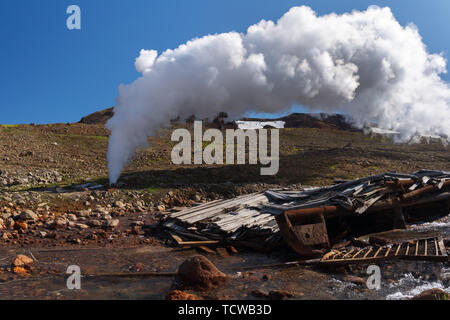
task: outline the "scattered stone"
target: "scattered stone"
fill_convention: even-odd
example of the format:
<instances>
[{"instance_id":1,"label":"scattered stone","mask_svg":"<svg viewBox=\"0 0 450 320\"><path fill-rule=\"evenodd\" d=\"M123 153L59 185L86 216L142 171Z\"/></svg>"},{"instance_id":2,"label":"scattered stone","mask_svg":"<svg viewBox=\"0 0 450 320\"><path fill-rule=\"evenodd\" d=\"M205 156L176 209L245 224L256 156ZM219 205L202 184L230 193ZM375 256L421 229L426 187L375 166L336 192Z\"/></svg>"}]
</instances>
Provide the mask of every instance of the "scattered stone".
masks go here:
<instances>
[{"instance_id":1,"label":"scattered stone","mask_svg":"<svg viewBox=\"0 0 450 320\"><path fill-rule=\"evenodd\" d=\"M115 207L116 207L120 209L124 208L125 206L125 204L124 203L120 201L117 201L114 203Z\"/></svg>"},{"instance_id":2,"label":"scattered stone","mask_svg":"<svg viewBox=\"0 0 450 320\"><path fill-rule=\"evenodd\" d=\"M13 237L12 236L9 232L3 232L2 237L3 240L7 240Z\"/></svg>"},{"instance_id":3,"label":"scattered stone","mask_svg":"<svg viewBox=\"0 0 450 320\"><path fill-rule=\"evenodd\" d=\"M21 220L28 221L33 221L37 220L38 216L38 215L31 210L23 210L19 216L20 221Z\"/></svg>"},{"instance_id":4,"label":"scattered stone","mask_svg":"<svg viewBox=\"0 0 450 320\"><path fill-rule=\"evenodd\" d=\"M130 271L135 272L142 272L145 268L144 264L139 262L134 265L130 267Z\"/></svg>"},{"instance_id":5,"label":"scattered stone","mask_svg":"<svg viewBox=\"0 0 450 320\"><path fill-rule=\"evenodd\" d=\"M140 235L141 231L140 233L140 230L138 226L133 226L130 232L132 234L136 235Z\"/></svg>"},{"instance_id":6,"label":"scattered stone","mask_svg":"<svg viewBox=\"0 0 450 320\"><path fill-rule=\"evenodd\" d=\"M63 218L57 218L54 222L52 226L55 229L59 229L64 228L67 224L67 220Z\"/></svg>"},{"instance_id":7,"label":"scattered stone","mask_svg":"<svg viewBox=\"0 0 450 320\"><path fill-rule=\"evenodd\" d=\"M70 214L66 217L70 220L73 221L77 221L77 218L75 214Z\"/></svg>"},{"instance_id":8,"label":"scattered stone","mask_svg":"<svg viewBox=\"0 0 450 320\"><path fill-rule=\"evenodd\" d=\"M12 228L14 227L15 223L14 219L10 217L11 218L6 219L5 226Z\"/></svg>"},{"instance_id":9,"label":"scattered stone","mask_svg":"<svg viewBox=\"0 0 450 320\"><path fill-rule=\"evenodd\" d=\"M26 222L22 221L17 221L16 223L15 221L14 227L17 231L18 230L24 231L28 229L28 224Z\"/></svg>"},{"instance_id":10,"label":"scattered stone","mask_svg":"<svg viewBox=\"0 0 450 320\"><path fill-rule=\"evenodd\" d=\"M92 227L99 227L103 224L98 220L91 220L93 221L89 221L87 224Z\"/></svg>"},{"instance_id":11,"label":"scattered stone","mask_svg":"<svg viewBox=\"0 0 450 320\"><path fill-rule=\"evenodd\" d=\"M13 267L12 269L13 273L17 274L18 275L25 276L29 276L29 273L27 269L23 267Z\"/></svg>"},{"instance_id":12,"label":"scattered stone","mask_svg":"<svg viewBox=\"0 0 450 320\"><path fill-rule=\"evenodd\" d=\"M28 267L32 265L34 260L25 255L19 254L21 255L17 255L13 261L12 266L15 267Z\"/></svg>"},{"instance_id":13,"label":"scattered stone","mask_svg":"<svg viewBox=\"0 0 450 320\"><path fill-rule=\"evenodd\" d=\"M81 229L88 229L89 227L87 224L77 223L76 226L77 227Z\"/></svg>"},{"instance_id":14,"label":"scattered stone","mask_svg":"<svg viewBox=\"0 0 450 320\"><path fill-rule=\"evenodd\" d=\"M109 228L114 228L118 226L120 222L119 219L111 219L113 220L106 221L105 226Z\"/></svg>"}]
</instances>

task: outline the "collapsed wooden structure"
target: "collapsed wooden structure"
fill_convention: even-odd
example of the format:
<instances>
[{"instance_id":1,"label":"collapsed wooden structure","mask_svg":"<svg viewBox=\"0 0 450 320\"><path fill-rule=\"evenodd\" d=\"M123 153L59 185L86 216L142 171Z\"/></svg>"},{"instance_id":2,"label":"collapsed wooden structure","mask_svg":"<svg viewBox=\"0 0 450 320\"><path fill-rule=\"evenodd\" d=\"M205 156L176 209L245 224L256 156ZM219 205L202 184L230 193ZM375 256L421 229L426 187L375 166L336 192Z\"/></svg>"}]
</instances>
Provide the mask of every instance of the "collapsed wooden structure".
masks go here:
<instances>
[{"instance_id":1,"label":"collapsed wooden structure","mask_svg":"<svg viewBox=\"0 0 450 320\"><path fill-rule=\"evenodd\" d=\"M274 190L242 196L228 200L217 200L212 202L169 214L163 219L162 224L169 231L187 239L198 241L216 241L216 243L231 243L259 249L270 250L284 241L301 256L306 258L321 257L336 244L344 240L378 232L396 229L405 229L408 222L429 221L448 214L450 210L450 173L439 171L420 171L411 175L392 173L388 173L340 183L329 187L307 189L302 191Z\"/></svg>"}]
</instances>

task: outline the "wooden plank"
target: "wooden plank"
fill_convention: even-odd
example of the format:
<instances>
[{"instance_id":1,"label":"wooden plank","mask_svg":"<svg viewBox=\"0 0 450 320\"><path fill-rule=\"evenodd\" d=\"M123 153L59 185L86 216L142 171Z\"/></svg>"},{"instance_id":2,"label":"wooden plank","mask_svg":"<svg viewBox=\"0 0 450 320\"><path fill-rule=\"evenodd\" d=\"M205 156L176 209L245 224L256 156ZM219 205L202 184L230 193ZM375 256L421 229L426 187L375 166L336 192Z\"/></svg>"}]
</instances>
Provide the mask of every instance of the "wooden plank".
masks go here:
<instances>
[{"instance_id":1,"label":"wooden plank","mask_svg":"<svg viewBox=\"0 0 450 320\"><path fill-rule=\"evenodd\" d=\"M370 248L364 256L363 258L366 258L373 250L373 248Z\"/></svg>"},{"instance_id":2,"label":"wooden plank","mask_svg":"<svg viewBox=\"0 0 450 320\"><path fill-rule=\"evenodd\" d=\"M438 243L438 239L436 238L434 239L435 249L435 255L438 256L439 254Z\"/></svg>"},{"instance_id":3,"label":"wooden plank","mask_svg":"<svg viewBox=\"0 0 450 320\"><path fill-rule=\"evenodd\" d=\"M415 256L418 256L419 246L420 240L417 240L416 243L415 252Z\"/></svg>"},{"instance_id":4,"label":"wooden plank","mask_svg":"<svg viewBox=\"0 0 450 320\"><path fill-rule=\"evenodd\" d=\"M405 256L408 256L409 252L409 243L407 243L406 252L405 251Z\"/></svg>"},{"instance_id":5,"label":"wooden plank","mask_svg":"<svg viewBox=\"0 0 450 320\"><path fill-rule=\"evenodd\" d=\"M173 239L178 243L176 244L179 244L183 242L183 239L176 235L172 234L170 234Z\"/></svg>"},{"instance_id":6,"label":"wooden plank","mask_svg":"<svg viewBox=\"0 0 450 320\"><path fill-rule=\"evenodd\" d=\"M209 254L211 254L215 255L216 253L215 251L211 249L206 246L198 246L197 248L200 250Z\"/></svg>"},{"instance_id":7,"label":"wooden plank","mask_svg":"<svg viewBox=\"0 0 450 320\"><path fill-rule=\"evenodd\" d=\"M229 246L230 251L234 254L237 254L238 252L238 250L233 246Z\"/></svg>"},{"instance_id":8,"label":"wooden plank","mask_svg":"<svg viewBox=\"0 0 450 320\"><path fill-rule=\"evenodd\" d=\"M364 249L365 248L361 249L355 254L355 255L351 257L351 259L355 259Z\"/></svg>"},{"instance_id":9,"label":"wooden plank","mask_svg":"<svg viewBox=\"0 0 450 320\"><path fill-rule=\"evenodd\" d=\"M342 259L344 259L348 256L353 252L355 251L355 249L351 249L348 253L343 256Z\"/></svg>"},{"instance_id":10,"label":"wooden plank","mask_svg":"<svg viewBox=\"0 0 450 320\"><path fill-rule=\"evenodd\" d=\"M210 239L206 237L191 233L177 230L175 229L173 232L186 237L189 238L194 239L200 241L209 241Z\"/></svg>"},{"instance_id":11,"label":"wooden plank","mask_svg":"<svg viewBox=\"0 0 450 320\"><path fill-rule=\"evenodd\" d=\"M428 240L426 239L425 238L424 251L424 255L427 256L427 244Z\"/></svg>"},{"instance_id":12,"label":"wooden plank","mask_svg":"<svg viewBox=\"0 0 450 320\"><path fill-rule=\"evenodd\" d=\"M447 253L445 245L443 239L441 239L437 242L439 243L439 247L441 251L441 255L443 256L447 256Z\"/></svg>"},{"instance_id":13,"label":"wooden plank","mask_svg":"<svg viewBox=\"0 0 450 320\"><path fill-rule=\"evenodd\" d=\"M385 257L389 257L388 256L392 249L392 247L389 247L386 253L385 252Z\"/></svg>"},{"instance_id":14,"label":"wooden plank","mask_svg":"<svg viewBox=\"0 0 450 320\"><path fill-rule=\"evenodd\" d=\"M395 256L399 256L398 255L402 246L402 243L400 243L399 245L398 243L397 251L396 249Z\"/></svg>"},{"instance_id":15,"label":"wooden plank","mask_svg":"<svg viewBox=\"0 0 450 320\"><path fill-rule=\"evenodd\" d=\"M375 258L376 258L380 252L383 248L384 247L380 247L376 252L374 256L372 257Z\"/></svg>"},{"instance_id":16,"label":"wooden plank","mask_svg":"<svg viewBox=\"0 0 450 320\"><path fill-rule=\"evenodd\" d=\"M182 241L184 242L179 242L178 245L185 246L198 246L213 245L218 244L221 242L219 241Z\"/></svg>"}]
</instances>

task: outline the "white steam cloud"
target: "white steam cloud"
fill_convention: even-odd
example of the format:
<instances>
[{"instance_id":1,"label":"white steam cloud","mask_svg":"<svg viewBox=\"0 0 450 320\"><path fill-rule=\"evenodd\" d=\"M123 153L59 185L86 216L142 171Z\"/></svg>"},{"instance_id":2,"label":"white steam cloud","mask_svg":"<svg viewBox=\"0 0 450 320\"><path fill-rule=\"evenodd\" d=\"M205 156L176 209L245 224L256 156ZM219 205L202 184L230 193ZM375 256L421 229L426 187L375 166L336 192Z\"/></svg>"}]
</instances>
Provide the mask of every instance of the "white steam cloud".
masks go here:
<instances>
[{"instance_id":1,"label":"white steam cloud","mask_svg":"<svg viewBox=\"0 0 450 320\"><path fill-rule=\"evenodd\" d=\"M153 50L142 50L135 63L136 69L143 75L130 85L120 85L114 117L106 124L111 131L108 154L110 182L116 183L123 167L131 157L138 146L147 146L147 137L159 129L169 124L169 120L178 117L185 118L193 114L202 118L212 118L222 111L226 111L233 119L242 116L248 111L265 112L287 112L294 103L326 111L340 111L349 115L358 127L375 120L380 126L400 132L402 140L409 139L417 135L450 135L450 87L439 76L446 71L446 61L440 54L429 54L415 25L400 26L389 8L370 7L364 12L355 11L350 14L318 16L308 7L294 7L276 22L264 20L248 28L245 34L233 32L207 36L189 41L174 50L168 50L159 55Z\"/></svg>"}]
</instances>

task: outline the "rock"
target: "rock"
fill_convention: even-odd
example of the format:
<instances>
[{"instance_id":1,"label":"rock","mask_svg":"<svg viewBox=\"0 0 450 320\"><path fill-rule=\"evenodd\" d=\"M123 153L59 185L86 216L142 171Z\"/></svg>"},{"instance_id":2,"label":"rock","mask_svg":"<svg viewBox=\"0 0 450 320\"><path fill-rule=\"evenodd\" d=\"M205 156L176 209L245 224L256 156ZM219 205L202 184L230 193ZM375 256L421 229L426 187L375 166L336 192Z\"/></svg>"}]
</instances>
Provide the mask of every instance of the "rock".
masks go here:
<instances>
[{"instance_id":1,"label":"rock","mask_svg":"<svg viewBox=\"0 0 450 320\"><path fill-rule=\"evenodd\" d=\"M360 277L348 275L343 278L344 281L347 282L353 283L359 285L366 285L366 280Z\"/></svg>"},{"instance_id":2,"label":"rock","mask_svg":"<svg viewBox=\"0 0 450 320\"><path fill-rule=\"evenodd\" d=\"M107 221L105 224L106 227L110 228L114 228L118 226L120 222L118 219L114 219Z\"/></svg>"},{"instance_id":3,"label":"rock","mask_svg":"<svg viewBox=\"0 0 450 320\"><path fill-rule=\"evenodd\" d=\"M156 207L157 211L161 212L165 211L165 206L163 205L159 205Z\"/></svg>"},{"instance_id":4,"label":"rock","mask_svg":"<svg viewBox=\"0 0 450 320\"><path fill-rule=\"evenodd\" d=\"M28 229L28 224L26 222L22 221L17 221L16 223L15 221L14 227L16 230L20 230L24 231Z\"/></svg>"},{"instance_id":5,"label":"rock","mask_svg":"<svg viewBox=\"0 0 450 320\"><path fill-rule=\"evenodd\" d=\"M77 227L81 229L88 229L89 227L88 225L80 223L77 223L76 226Z\"/></svg>"},{"instance_id":6,"label":"rock","mask_svg":"<svg viewBox=\"0 0 450 320\"><path fill-rule=\"evenodd\" d=\"M254 290L250 293L256 297L260 298L264 298L268 299L270 297L268 293L262 290L259 289L255 290Z\"/></svg>"},{"instance_id":7,"label":"rock","mask_svg":"<svg viewBox=\"0 0 450 320\"><path fill-rule=\"evenodd\" d=\"M117 201L114 203L115 207L116 207L120 209L124 208L125 206L125 204L124 203L120 201Z\"/></svg>"},{"instance_id":8,"label":"rock","mask_svg":"<svg viewBox=\"0 0 450 320\"><path fill-rule=\"evenodd\" d=\"M25 221L33 221L37 220L38 216L38 215L31 210L23 210L19 216L19 219Z\"/></svg>"},{"instance_id":9,"label":"rock","mask_svg":"<svg viewBox=\"0 0 450 320\"><path fill-rule=\"evenodd\" d=\"M145 223L142 221L135 221L131 223L130 226L134 227L135 226L144 226Z\"/></svg>"},{"instance_id":10,"label":"rock","mask_svg":"<svg viewBox=\"0 0 450 320\"><path fill-rule=\"evenodd\" d=\"M78 217L86 217L90 215L91 211L89 210L82 210L77 213Z\"/></svg>"},{"instance_id":11,"label":"rock","mask_svg":"<svg viewBox=\"0 0 450 320\"><path fill-rule=\"evenodd\" d=\"M14 219L11 217L7 219L6 218L5 226L10 227L10 228L14 227L15 223Z\"/></svg>"},{"instance_id":12,"label":"rock","mask_svg":"<svg viewBox=\"0 0 450 320\"><path fill-rule=\"evenodd\" d=\"M0 237L4 240L7 240L13 237L12 236L9 232L3 232L2 237Z\"/></svg>"},{"instance_id":13,"label":"rock","mask_svg":"<svg viewBox=\"0 0 450 320\"><path fill-rule=\"evenodd\" d=\"M180 265L175 281L175 286L182 288L189 288L201 290L205 290L217 287L227 281L229 277L216 268L216 266L203 256L195 256L188 259Z\"/></svg>"},{"instance_id":14,"label":"rock","mask_svg":"<svg viewBox=\"0 0 450 320\"><path fill-rule=\"evenodd\" d=\"M410 299L413 300L448 300L449 298L449 294L442 290L438 288L433 288L435 289L431 289L427 290L412 298Z\"/></svg>"},{"instance_id":15,"label":"rock","mask_svg":"<svg viewBox=\"0 0 450 320\"><path fill-rule=\"evenodd\" d=\"M12 266L15 267L28 267L32 265L33 263L33 259L25 255L19 254L21 255L17 255L13 261Z\"/></svg>"},{"instance_id":16,"label":"rock","mask_svg":"<svg viewBox=\"0 0 450 320\"><path fill-rule=\"evenodd\" d=\"M281 300L285 298L291 298L296 296L297 295L293 293L285 290L272 290L274 291L270 291L269 294L270 299L277 300Z\"/></svg>"},{"instance_id":17,"label":"rock","mask_svg":"<svg viewBox=\"0 0 450 320\"><path fill-rule=\"evenodd\" d=\"M272 278L271 275L267 274L264 274L262 278L262 280L267 281L271 279Z\"/></svg>"},{"instance_id":18,"label":"rock","mask_svg":"<svg viewBox=\"0 0 450 320\"><path fill-rule=\"evenodd\" d=\"M75 214L70 214L66 217L70 220L73 221L77 221L77 218Z\"/></svg>"},{"instance_id":19,"label":"rock","mask_svg":"<svg viewBox=\"0 0 450 320\"><path fill-rule=\"evenodd\" d=\"M29 276L29 273L27 269L23 267L13 267L12 269L13 273L17 274L18 275L25 276Z\"/></svg>"},{"instance_id":20,"label":"rock","mask_svg":"<svg viewBox=\"0 0 450 320\"><path fill-rule=\"evenodd\" d=\"M54 228L56 229L63 228L67 225L67 220L63 218L58 218L54 221L53 225L53 229Z\"/></svg>"},{"instance_id":21,"label":"rock","mask_svg":"<svg viewBox=\"0 0 450 320\"><path fill-rule=\"evenodd\" d=\"M190 294L183 291L177 290L173 290L169 292L166 297L166 300L204 300L201 298L194 294Z\"/></svg>"},{"instance_id":22,"label":"rock","mask_svg":"<svg viewBox=\"0 0 450 320\"><path fill-rule=\"evenodd\" d=\"M137 263L131 267L130 266L130 271L137 272L142 272L145 268L144 264L139 262Z\"/></svg>"},{"instance_id":23,"label":"rock","mask_svg":"<svg viewBox=\"0 0 450 320\"><path fill-rule=\"evenodd\" d=\"M99 227L103 224L98 220L91 220L93 221L89 221L87 224L92 227Z\"/></svg>"},{"instance_id":24,"label":"rock","mask_svg":"<svg viewBox=\"0 0 450 320\"><path fill-rule=\"evenodd\" d=\"M140 230L138 226L133 226L131 229L130 233L136 235L140 235L141 231L140 233Z\"/></svg>"}]
</instances>

